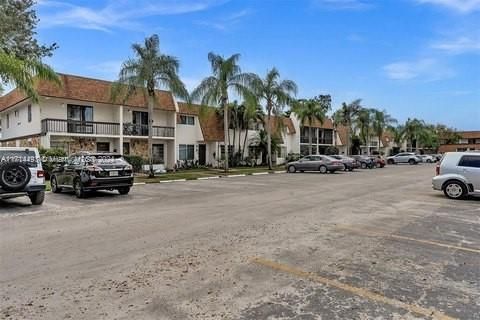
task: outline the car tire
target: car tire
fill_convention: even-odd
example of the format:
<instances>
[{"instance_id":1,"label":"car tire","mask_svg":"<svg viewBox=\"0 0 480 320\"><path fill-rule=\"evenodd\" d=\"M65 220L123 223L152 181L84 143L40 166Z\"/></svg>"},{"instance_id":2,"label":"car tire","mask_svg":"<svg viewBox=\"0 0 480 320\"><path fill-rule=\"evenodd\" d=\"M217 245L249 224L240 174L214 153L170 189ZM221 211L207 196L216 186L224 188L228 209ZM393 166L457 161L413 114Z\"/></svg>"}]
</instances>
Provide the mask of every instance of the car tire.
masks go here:
<instances>
[{"instance_id":1,"label":"car tire","mask_svg":"<svg viewBox=\"0 0 480 320\"><path fill-rule=\"evenodd\" d=\"M36 191L38 192L34 192L30 194L29 193L29 197L31 201L32 205L42 205L44 201L45 197L45 192L43 191Z\"/></svg>"},{"instance_id":2,"label":"car tire","mask_svg":"<svg viewBox=\"0 0 480 320\"><path fill-rule=\"evenodd\" d=\"M391 165L395 163L394 160L389 159L388 161L387 159L387 163Z\"/></svg>"},{"instance_id":3,"label":"car tire","mask_svg":"<svg viewBox=\"0 0 480 320\"><path fill-rule=\"evenodd\" d=\"M354 171L354 170L353 166L352 168L349 168L348 171L350 172Z\"/></svg>"},{"instance_id":4,"label":"car tire","mask_svg":"<svg viewBox=\"0 0 480 320\"><path fill-rule=\"evenodd\" d=\"M0 165L0 185L2 189L7 191L14 192L23 190L29 183L31 178L31 174L30 170L27 165L23 163L13 162L7 162Z\"/></svg>"},{"instance_id":5,"label":"car tire","mask_svg":"<svg viewBox=\"0 0 480 320\"><path fill-rule=\"evenodd\" d=\"M467 187L466 186L463 182L456 180L452 180L446 182L443 187L443 190L446 197L451 199L458 200L462 199L467 195L468 191Z\"/></svg>"},{"instance_id":6,"label":"car tire","mask_svg":"<svg viewBox=\"0 0 480 320\"><path fill-rule=\"evenodd\" d=\"M426 162L428 163L432 163L432 160L428 159L427 160Z\"/></svg>"},{"instance_id":7,"label":"car tire","mask_svg":"<svg viewBox=\"0 0 480 320\"><path fill-rule=\"evenodd\" d=\"M76 197L80 199L85 197L86 194L84 190L81 182L79 178L76 178L74 181L73 186Z\"/></svg>"},{"instance_id":8,"label":"car tire","mask_svg":"<svg viewBox=\"0 0 480 320\"><path fill-rule=\"evenodd\" d=\"M127 195L130 191L130 187L121 187L123 188L119 188L118 191L120 195Z\"/></svg>"},{"instance_id":9,"label":"car tire","mask_svg":"<svg viewBox=\"0 0 480 320\"><path fill-rule=\"evenodd\" d=\"M326 174L328 171L327 167L323 165L319 167L319 172L323 174Z\"/></svg>"},{"instance_id":10,"label":"car tire","mask_svg":"<svg viewBox=\"0 0 480 320\"><path fill-rule=\"evenodd\" d=\"M51 186L51 189L52 193L60 193L62 191L60 187L58 187L58 182L56 176L51 176L50 182Z\"/></svg>"},{"instance_id":11,"label":"car tire","mask_svg":"<svg viewBox=\"0 0 480 320\"><path fill-rule=\"evenodd\" d=\"M361 168L363 169L367 169L367 163L363 162L361 164Z\"/></svg>"},{"instance_id":12,"label":"car tire","mask_svg":"<svg viewBox=\"0 0 480 320\"><path fill-rule=\"evenodd\" d=\"M288 168L288 172L291 173L295 173L297 171L295 166L294 165L290 165Z\"/></svg>"},{"instance_id":13,"label":"car tire","mask_svg":"<svg viewBox=\"0 0 480 320\"><path fill-rule=\"evenodd\" d=\"M408 163L411 165L414 165L418 163L413 159L409 159Z\"/></svg>"},{"instance_id":14,"label":"car tire","mask_svg":"<svg viewBox=\"0 0 480 320\"><path fill-rule=\"evenodd\" d=\"M349 169L348 167L347 164L343 164L344 168L344 171L350 170Z\"/></svg>"}]
</instances>

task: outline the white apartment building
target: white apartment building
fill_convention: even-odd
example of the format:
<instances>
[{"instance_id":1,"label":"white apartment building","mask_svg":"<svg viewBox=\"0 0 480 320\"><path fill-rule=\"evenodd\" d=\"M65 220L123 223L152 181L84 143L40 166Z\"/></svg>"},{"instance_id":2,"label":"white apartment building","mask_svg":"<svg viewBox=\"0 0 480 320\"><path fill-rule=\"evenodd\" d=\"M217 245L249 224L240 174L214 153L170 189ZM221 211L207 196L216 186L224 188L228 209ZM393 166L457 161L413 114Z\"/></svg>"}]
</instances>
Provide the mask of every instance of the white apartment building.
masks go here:
<instances>
[{"instance_id":1,"label":"white apartment building","mask_svg":"<svg viewBox=\"0 0 480 320\"><path fill-rule=\"evenodd\" d=\"M110 92L112 83L107 81L71 75L61 74L62 86L40 81L37 85L39 101L35 103L21 92L14 90L0 98L0 118L1 132L0 145L5 146L54 148L62 148L70 154L82 150L98 152L117 152L128 155L136 155L148 158L148 116L145 97L141 94L132 97L126 101L112 101ZM156 94L157 99L153 117L153 152L154 162L163 164L168 168L172 168L180 161L191 160L203 165L220 166L223 159L224 147L224 136L223 119L212 109L205 112L198 106L177 102L170 92L158 90ZM278 164L282 164L289 153L308 153L308 128L300 123L294 113L289 117L272 117L270 125L280 143L280 152L274 156L273 161ZM324 153L327 146L337 146L341 151L346 138L343 130L335 129L331 121L327 120L324 124L314 123L314 154ZM233 132L231 128L228 133L230 140L230 148L243 144L245 140L246 130ZM253 145L263 124L259 124L249 129L246 141L248 146ZM247 157L251 152L251 147L241 148Z\"/></svg>"}]
</instances>

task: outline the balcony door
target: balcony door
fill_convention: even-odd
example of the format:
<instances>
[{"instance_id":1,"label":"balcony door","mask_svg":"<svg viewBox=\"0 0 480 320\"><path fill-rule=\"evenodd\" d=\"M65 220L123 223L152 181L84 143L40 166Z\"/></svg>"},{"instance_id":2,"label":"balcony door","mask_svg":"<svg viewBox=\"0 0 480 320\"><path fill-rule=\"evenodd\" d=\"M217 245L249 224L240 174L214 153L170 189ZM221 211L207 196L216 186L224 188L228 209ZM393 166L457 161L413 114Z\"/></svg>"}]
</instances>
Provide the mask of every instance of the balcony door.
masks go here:
<instances>
[{"instance_id":1,"label":"balcony door","mask_svg":"<svg viewBox=\"0 0 480 320\"><path fill-rule=\"evenodd\" d=\"M68 104L67 107L67 121L68 129L67 127L69 133L80 133L93 134L93 107L89 106L74 105Z\"/></svg>"},{"instance_id":2,"label":"balcony door","mask_svg":"<svg viewBox=\"0 0 480 320\"><path fill-rule=\"evenodd\" d=\"M134 126L133 125L136 134L133 135L136 135L147 136L148 134L148 112L134 111L132 113L132 122Z\"/></svg>"}]
</instances>

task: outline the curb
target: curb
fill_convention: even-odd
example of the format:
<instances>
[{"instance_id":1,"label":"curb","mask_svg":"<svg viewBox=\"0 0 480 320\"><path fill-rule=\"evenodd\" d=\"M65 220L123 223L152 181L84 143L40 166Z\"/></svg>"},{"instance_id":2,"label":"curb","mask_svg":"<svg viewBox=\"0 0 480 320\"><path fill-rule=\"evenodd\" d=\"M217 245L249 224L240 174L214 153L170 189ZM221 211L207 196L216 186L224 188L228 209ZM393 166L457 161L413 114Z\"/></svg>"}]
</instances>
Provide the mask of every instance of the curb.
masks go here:
<instances>
[{"instance_id":1,"label":"curb","mask_svg":"<svg viewBox=\"0 0 480 320\"><path fill-rule=\"evenodd\" d=\"M270 173L268 172L260 172L256 173L252 173L251 175L256 176L263 175L267 175Z\"/></svg>"}]
</instances>

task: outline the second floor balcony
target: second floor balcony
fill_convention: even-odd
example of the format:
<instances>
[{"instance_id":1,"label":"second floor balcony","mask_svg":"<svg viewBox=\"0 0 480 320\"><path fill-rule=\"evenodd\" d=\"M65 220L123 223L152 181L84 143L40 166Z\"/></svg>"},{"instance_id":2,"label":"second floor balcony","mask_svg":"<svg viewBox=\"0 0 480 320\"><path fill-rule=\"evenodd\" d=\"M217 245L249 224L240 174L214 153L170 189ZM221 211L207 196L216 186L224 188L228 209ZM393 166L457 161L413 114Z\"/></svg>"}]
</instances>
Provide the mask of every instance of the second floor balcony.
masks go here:
<instances>
[{"instance_id":1,"label":"second floor balcony","mask_svg":"<svg viewBox=\"0 0 480 320\"><path fill-rule=\"evenodd\" d=\"M45 119L41 121L42 134L52 133L57 134L84 135L101 136L120 136L120 123L108 122L83 121L59 119ZM148 137L148 125L141 125L128 123L124 123L122 134L126 136ZM174 138L175 134L175 127L157 126L153 126L152 131L153 129L152 135L156 137Z\"/></svg>"}]
</instances>

